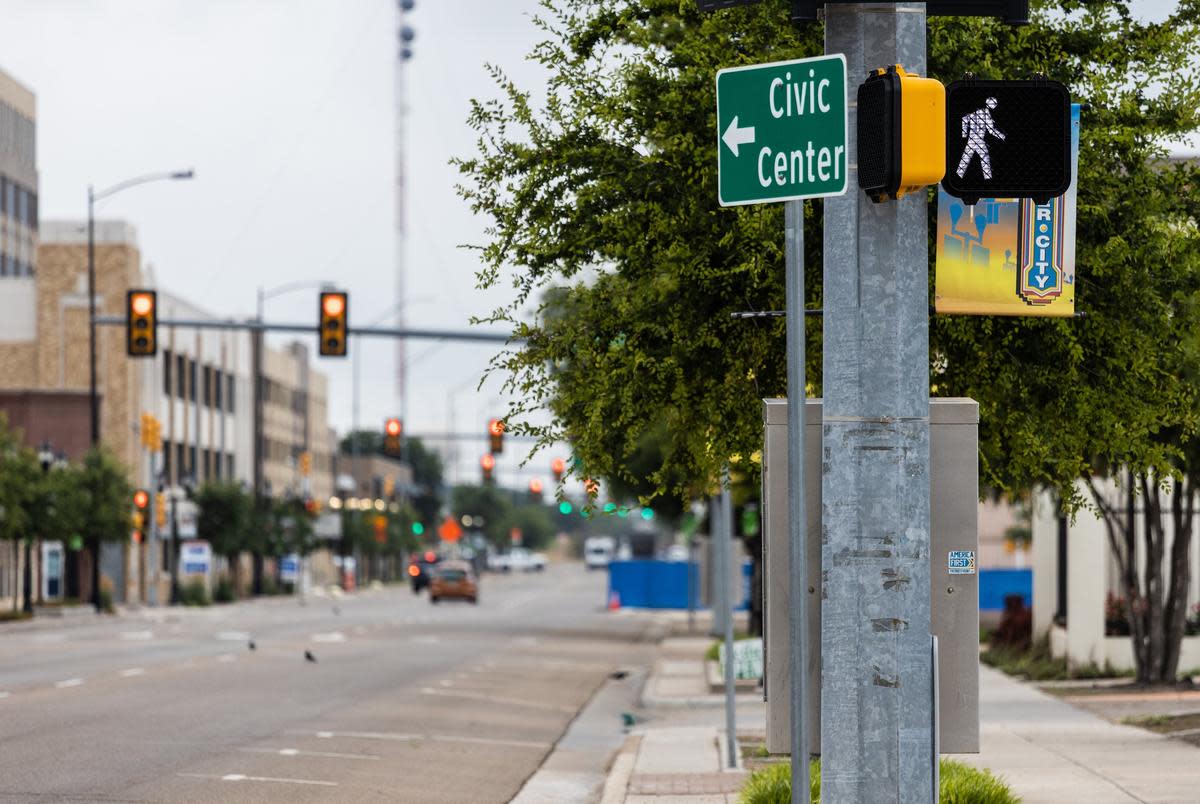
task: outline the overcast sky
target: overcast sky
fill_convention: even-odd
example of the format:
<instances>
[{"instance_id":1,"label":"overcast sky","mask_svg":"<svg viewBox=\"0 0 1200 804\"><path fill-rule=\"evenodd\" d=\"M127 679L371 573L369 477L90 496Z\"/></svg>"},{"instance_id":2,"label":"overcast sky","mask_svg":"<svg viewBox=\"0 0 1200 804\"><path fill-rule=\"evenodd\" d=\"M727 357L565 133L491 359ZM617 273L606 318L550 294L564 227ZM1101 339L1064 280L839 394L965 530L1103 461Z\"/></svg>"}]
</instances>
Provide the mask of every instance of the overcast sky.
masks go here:
<instances>
[{"instance_id":1,"label":"overcast sky","mask_svg":"<svg viewBox=\"0 0 1200 804\"><path fill-rule=\"evenodd\" d=\"M42 218L84 218L88 183L101 187L150 171L195 167L195 182L148 185L103 202L99 216L125 218L137 228L144 258L154 265L160 285L222 316L253 314L256 289L296 281L330 280L351 292L351 322L362 324L388 312L394 301L393 233L395 0L0 0L0 66L37 94ZM487 293L475 289L476 258L458 244L481 241L483 225L456 196L450 157L473 154L474 135L464 124L470 98L496 94L483 63L502 65L524 88L544 84L542 73L524 60L538 33L529 21L536 0L418 0L408 18L417 34L409 73L408 178L408 324L455 329L506 299L506 290ZM409 432L482 431L488 416L502 410L496 379L473 392L494 346L411 343ZM361 424L372 428L397 411L391 344L379 339L352 343L362 354ZM325 359L319 367L331 375L331 423L343 432L351 425L351 361ZM268 319L304 322L315 318L315 290L272 298L267 307ZM462 477L474 479L480 443L461 447ZM1156 16L1175 5L1167 0L1144 0L1137 8ZM517 449L509 449L500 471L511 480ZM549 454L535 462L548 475Z\"/></svg>"}]
</instances>

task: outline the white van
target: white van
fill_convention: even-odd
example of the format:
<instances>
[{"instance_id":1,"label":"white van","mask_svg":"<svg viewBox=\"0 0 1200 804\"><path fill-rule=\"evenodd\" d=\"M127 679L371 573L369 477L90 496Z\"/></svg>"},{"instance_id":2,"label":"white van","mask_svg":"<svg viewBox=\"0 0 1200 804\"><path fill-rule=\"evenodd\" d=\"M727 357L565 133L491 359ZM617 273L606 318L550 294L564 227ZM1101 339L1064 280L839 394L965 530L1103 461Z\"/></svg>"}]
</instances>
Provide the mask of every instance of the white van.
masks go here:
<instances>
[{"instance_id":1,"label":"white van","mask_svg":"<svg viewBox=\"0 0 1200 804\"><path fill-rule=\"evenodd\" d=\"M602 569L608 566L613 559L615 548L615 541L612 537L604 536L588 537L584 543L584 564L589 569Z\"/></svg>"}]
</instances>

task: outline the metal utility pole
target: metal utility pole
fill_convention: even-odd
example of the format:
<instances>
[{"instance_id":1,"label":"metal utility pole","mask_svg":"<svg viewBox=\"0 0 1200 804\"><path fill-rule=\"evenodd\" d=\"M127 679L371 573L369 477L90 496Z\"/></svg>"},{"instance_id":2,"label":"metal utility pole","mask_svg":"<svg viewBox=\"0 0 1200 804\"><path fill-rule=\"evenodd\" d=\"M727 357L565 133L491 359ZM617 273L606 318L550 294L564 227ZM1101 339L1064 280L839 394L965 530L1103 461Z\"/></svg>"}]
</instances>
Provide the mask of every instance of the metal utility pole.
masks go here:
<instances>
[{"instance_id":1,"label":"metal utility pole","mask_svg":"<svg viewBox=\"0 0 1200 804\"><path fill-rule=\"evenodd\" d=\"M923 190L893 202L874 204L856 187L857 164L849 163L850 191L824 201L824 396L822 516L823 525L822 682L822 801L837 804L845 802L929 802L933 796L931 711L930 556L927 199ZM869 69L897 64L923 75L926 71L926 12L924 3L825 5L826 53L845 53L848 75L865 77ZM856 154L856 107L849 107L849 154Z\"/></svg>"},{"instance_id":2,"label":"metal utility pole","mask_svg":"<svg viewBox=\"0 0 1200 804\"><path fill-rule=\"evenodd\" d=\"M787 201L785 205L785 261L786 283L788 406L788 475L790 487L788 497L789 534L788 545L789 589L789 652L791 752L791 787L793 804L808 804L810 787L809 764L806 654L807 648L808 573L806 543L807 516L805 469L806 346L805 311L804 201Z\"/></svg>"},{"instance_id":3,"label":"metal utility pole","mask_svg":"<svg viewBox=\"0 0 1200 804\"><path fill-rule=\"evenodd\" d=\"M716 546L721 555L720 567L722 576L719 584L722 590L720 606L724 616L724 635L725 664L724 671L726 731L727 735L727 768L738 768L735 699L735 674L732 606L733 596L730 576L733 563L733 546L734 534L733 511L728 470L726 469L722 478L720 495L715 501L719 500L719 506L714 512L719 518L720 525L713 530L718 542Z\"/></svg>"}]
</instances>

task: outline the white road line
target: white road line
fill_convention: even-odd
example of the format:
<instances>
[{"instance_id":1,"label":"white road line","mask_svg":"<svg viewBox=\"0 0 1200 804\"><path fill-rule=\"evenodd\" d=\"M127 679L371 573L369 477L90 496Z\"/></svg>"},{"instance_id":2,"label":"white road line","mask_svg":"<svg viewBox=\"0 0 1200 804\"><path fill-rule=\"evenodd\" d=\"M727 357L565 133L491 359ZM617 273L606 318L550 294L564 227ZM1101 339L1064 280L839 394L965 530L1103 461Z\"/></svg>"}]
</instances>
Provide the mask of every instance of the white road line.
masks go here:
<instances>
[{"instance_id":1,"label":"white road line","mask_svg":"<svg viewBox=\"0 0 1200 804\"><path fill-rule=\"evenodd\" d=\"M31 641L39 643L48 643L65 641L67 635L52 633L48 633L46 634L38 634L32 637Z\"/></svg>"},{"instance_id":2,"label":"white road line","mask_svg":"<svg viewBox=\"0 0 1200 804\"><path fill-rule=\"evenodd\" d=\"M8 691L0 691L0 700L7 698L11 695Z\"/></svg>"},{"instance_id":3,"label":"white road line","mask_svg":"<svg viewBox=\"0 0 1200 804\"><path fill-rule=\"evenodd\" d=\"M119 673L120 676L126 678L140 676L145 673L145 668L132 668L121 670Z\"/></svg>"},{"instance_id":4,"label":"white road line","mask_svg":"<svg viewBox=\"0 0 1200 804\"><path fill-rule=\"evenodd\" d=\"M439 681L439 685L443 687L452 687L454 683L452 680L447 679L443 679Z\"/></svg>"},{"instance_id":5,"label":"white road line","mask_svg":"<svg viewBox=\"0 0 1200 804\"><path fill-rule=\"evenodd\" d=\"M144 630L140 631L130 631L122 632L120 637L124 640L139 641L151 640L154 636L152 631L148 630Z\"/></svg>"},{"instance_id":6,"label":"white road line","mask_svg":"<svg viewBox=\"0 0 1200 804\"><path fill-rule=\"evenodd\" d=\"M347 641L345 635L339 631L332 632L313 634L310 641L317 643L339 643Z\"/></svg>"},{"instance_id":7,"label":"white road line","mask_svg":"<svg viewBox=\"0 0 1200 804\"><path fill-rule=\"evenodd\" d=\"M492 702L572 714L577 710L573 707L569 707L537 701L461 691L440 690L428 687L421 689L422 694L445 697L451 697Z\"/></svg>"},{"instance_id":8,"label":"white road line","mask_svg":"<svg viewBox=\"0 0 1200 804\"><path fill-rule=\"evenodd\" d=\"M84 683L84 679L80 678L73 678L56 682L54 686L59 689L69 688L79 686Z\"/></svg>"},{"instance_id":9,"label":"white road line","mask_svg":"<svg viewBox=\"0 0 1200 804\"><path fill-rule=\"evenodd\" d=\"M236 661L237 657L233 654L226 653L218 656L216 661L224 663L232 662Z\"/></svg>"},{"instance_id":10,"label":"white road line","mask_svg":"<svg viewBox=\"0 0 1200 804\"><path fill-rule=\"evenodd\" d=\"M230 782L240 782L245 781L256 782L279 783L319 786L338 786L338 783L330 781L273 777L252 776L234 773L223 775L188 773L178 773L179 777L218 780Z\"/></svg>"},{"instance_id":11,"label":"white road line","mask_svg":"<svg viewBox=\"0 0 1200 804\"><path fill-rule=\"evenodd\" d=\"M415 734L344 731L317 731L314 736L322 739L343 738L369 739L395 741L412 741L425 739L423 735ZM295 732L304 734L309 732Z\"/></svg>"},{"instance_id":12,"label":"white road line","mask_svg":"<svg viewBox=\"0 0 1200 804\"><path fill-rule=\"evenodd\" d=\"M292 748L275 749L271 748L243 748L242 751L250 753L262 753L289 757L302 756L333 758L371 760L378 760L382 758L377 755L314 751L303 750Z\"/></svg>"},{"instance_id":13,"label":"white road line","mask_svg":"<svg viewBox=\"0 0 1200 804\"><path fill-rule=\"evenodd\" d=\"M246 641L250 639L250 635L248 632L236 631L223 631L216 634L216 639L223 641Z\"/></svg>"}]
</instances>

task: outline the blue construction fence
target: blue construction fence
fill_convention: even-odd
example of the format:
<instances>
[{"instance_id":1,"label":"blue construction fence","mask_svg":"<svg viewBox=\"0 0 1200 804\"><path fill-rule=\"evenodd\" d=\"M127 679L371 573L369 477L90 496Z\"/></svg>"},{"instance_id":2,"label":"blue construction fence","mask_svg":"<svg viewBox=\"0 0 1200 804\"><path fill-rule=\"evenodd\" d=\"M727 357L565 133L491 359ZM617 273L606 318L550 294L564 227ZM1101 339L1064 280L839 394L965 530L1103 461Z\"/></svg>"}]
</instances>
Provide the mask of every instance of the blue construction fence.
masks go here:
<instances>
[{"instance_id":1,"label":"blue construction fence","mask_svg":"<svg viewBox=\"0 0 1200 804\"><path fill-rule=\"evenodd\" d=\"M689 569L691 574L692 603L694 608L702 608L699 565L694 562L651 560L613 561L609 566L609 581L606 601L611 601L615 592L621 607L661 609L688 609ZM738 610L745 610L749 606L752 564L748 559L742 566L743 585Z\"/></svg>"},{"instance_id":2,"label":"blue construction fence","mask_svg":"<svg viewBox=\"0 0 1200 804\"><path fill-rule=\"evenodd\" d=\"M622 607L662 609L688 609L689 569L692 576L691 586L693 607L701 609L699 565L695 563L654 560L613 561L609 567L609 581L606 602L611 601L614 591ZM1009 595L1018 594L1023 596L1027 607L1032 605L1032 569L979 569L979 605L981 611L998 611L1003 609L1004 598ZM745 609L749 606L752 565L748 560L743 563L743 580L742 599L737 609Z\"/></svg>"}]
</instances>

